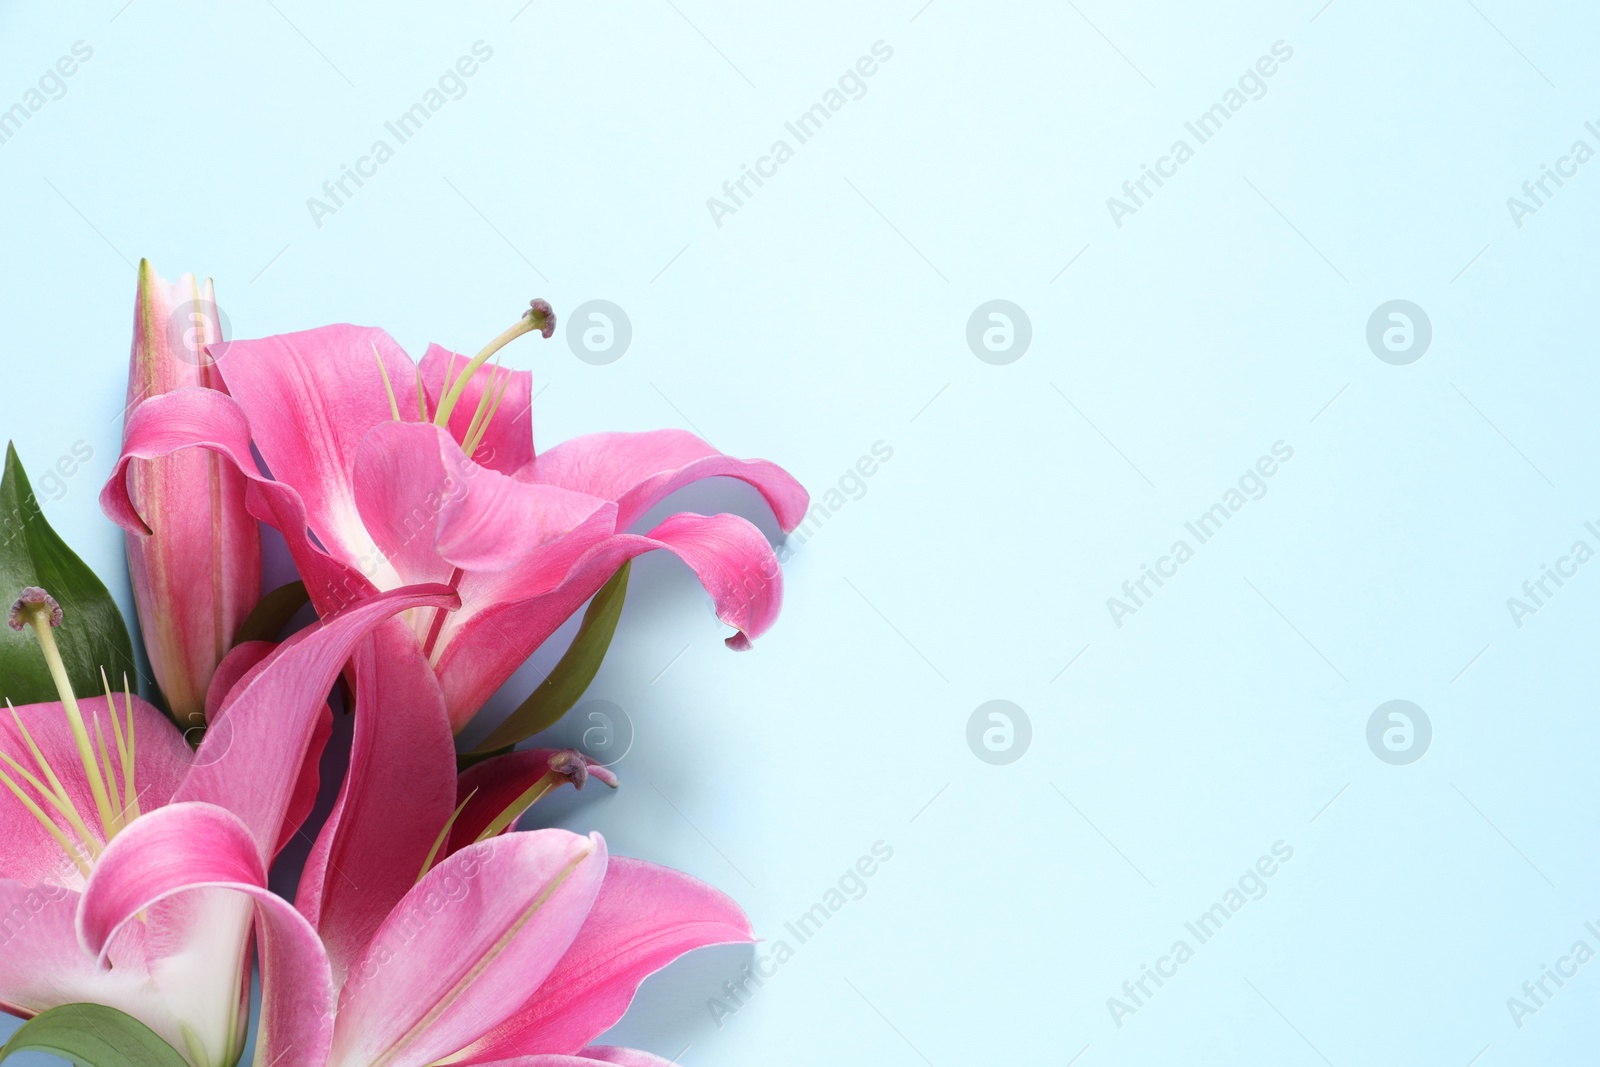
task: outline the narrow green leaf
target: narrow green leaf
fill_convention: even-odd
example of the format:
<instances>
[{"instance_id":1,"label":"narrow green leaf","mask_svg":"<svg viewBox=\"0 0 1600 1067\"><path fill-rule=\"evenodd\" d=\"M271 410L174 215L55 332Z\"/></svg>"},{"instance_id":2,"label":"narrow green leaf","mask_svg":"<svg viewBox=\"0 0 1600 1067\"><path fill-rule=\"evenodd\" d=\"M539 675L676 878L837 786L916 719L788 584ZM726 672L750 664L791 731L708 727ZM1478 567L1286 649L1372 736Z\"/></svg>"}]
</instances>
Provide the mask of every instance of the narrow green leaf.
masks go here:
<instances>
[{"instance_id":1,"label":"narrow green leaf","mask_svg":"<svg viewBox=\"0 0 1600 1067\"><path fill-rule=\"evenodd\" d=\"M102 693L101 668L118 687L124 674L135 681L138 677L127 627L106 586L60 538L45 519L15 449L8 445L0 488L0 611L6 611L24 587L37 586L46 589L63 608L64 622L55 635L72 685L79 698ZM18 705L59 699L32 631L17 632L0 625L0 695Z\"/></svg>"},{"instance_id":2,"label":"narrow green leaf","mask_svg":"<svg viewBox=\"0 0 1600 1067\"><path fill-rule=\"evenodd\" d=\"M76 1003L51 1008L24 1023L0 1049L0 1061L19 1051L45 1052L67 1059L81 1067L189 1067L183 1057L141 1022L115 1008L91 1003Z\"/></svg>"},{"instance_id":3,"label":"narrow green leaf","mask_svg":"<svg viewBox=\"0 0 1600 1067\"><path fill-rule=\"evenodd\" d=\"M595 677L612 640L623 605L631 566L630 562L623 564L594 597L586 611L574 640L545 681L475 749L458 757L458 765L465 767L508 750L517 743L552 726L576 704Z\"/></svg>"},{"instance_id":4,"label":"narrow green leaf","mask_svg":"<svg viewBox=\"0 0 1600 1067\"><path fill-rule=\"evenodd\" d=\"M249 641L276 641L293 616L309 601L309 594L303 581L296 581L280 587L266 594L253 609L240 628L235 643L243 643Z\"/></svg>"}]
</instances>

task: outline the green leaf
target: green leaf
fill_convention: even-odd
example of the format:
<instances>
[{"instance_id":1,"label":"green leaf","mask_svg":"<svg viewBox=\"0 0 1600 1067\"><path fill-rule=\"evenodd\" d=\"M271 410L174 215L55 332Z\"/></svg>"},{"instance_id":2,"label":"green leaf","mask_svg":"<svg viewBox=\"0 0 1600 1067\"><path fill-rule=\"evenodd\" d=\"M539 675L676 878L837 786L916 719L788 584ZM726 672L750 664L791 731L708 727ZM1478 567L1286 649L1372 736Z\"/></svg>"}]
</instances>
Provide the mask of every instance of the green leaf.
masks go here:
<instances>
[{"instance_id":1,"label":"green leaf","mask_svg":"<svg viewBox=\"0 0 1600 1067\"><path fill-rule=\"evenodd\" d=\"M576 704L595 677L612 640L623 605L631 566L630 562L623 564L594 597L586 611L574 640L545 681L475 749L458 757L458 765L464 767L507 751L517 743L552 726Z\"/></svg>"},{"instance_id":2,"label":"green leaf","mask_svg":"<svg viewBox=\"0 0 1600 1067\"><path fill-rule=\"evenodd\" d=\"M309 594L303 581L296 581L280 587L265 595L254 608L241 626L235 643L240 644L249 641L276 641L293 616L309 601Z\"/></svg>"},{"instance_id":3,"label":"green leaf","mask_svg":"<svg viewBox=\"0 0 1600 1067\"><path fill-rule=\"evenodd\" d=\"M24 1023L0 1049L0 1061L18 1051L46 1052L69 1060L81 1067L189 1067L183 1057L141 1022L115 1008L91 1003L62 1005L45 1011Z\"/></svg>"},{"instance_id":4,"label":"green leaf","mask_svg":"<svg viewBox=\"0 0 1600 1067\"><path fill-rule=\"evenodd\" d=\"M6 611L25 586L39 586L51 594L63 609L64 621L55 634L74 692L81 698L104 692L100 674L102 668L118 689L124 674L135 681L138 676L127 626L106 587L48 525L13 446L8 445L0 491L0 611ZM28 627L20 632L0 626L0 695L18 705L59 700L34 633Z\"/></svg>"}]
</instances>

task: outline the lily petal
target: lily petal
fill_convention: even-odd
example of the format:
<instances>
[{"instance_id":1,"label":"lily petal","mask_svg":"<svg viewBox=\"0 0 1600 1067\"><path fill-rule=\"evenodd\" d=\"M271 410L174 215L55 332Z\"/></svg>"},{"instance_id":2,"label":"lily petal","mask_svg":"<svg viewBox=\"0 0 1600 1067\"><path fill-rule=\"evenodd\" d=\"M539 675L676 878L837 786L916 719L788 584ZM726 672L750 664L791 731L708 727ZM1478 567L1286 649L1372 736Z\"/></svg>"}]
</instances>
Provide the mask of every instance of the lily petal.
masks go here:
<instances>
[{"instance_id":1,"label":"lily petal","mask_svg":"<svg viewBox=\"0 0 1600 1067\"><path fill-rule=\"evenodd\" d=\"M518 666L611 577L623 562L657 548L672 551L693 569L715 602L719 619L739 630L725 641L731 649L742 650L773 624L782 603L782 571L766 538L748 520L727 513L708 517L686 513L672 516L645 535L610 535L591 544L549 591L517 589L513 582L522 576L520 570L497 576L469 575L460 585L464 604L470 606L447 624L445 648L436 661L453 723L458 731Z\"/></svg>"},{"instance_id":2,"label":"lily petal","mask_svg":"<svg viewBox=\"0 0 1600 1067\"><path fill-rule=\"evenodd\" d=\"M247 416L251 437L274 478L298 491L311 527L331 554L359 557L369 546L356 506L352 474L356 448L369 429L394 419L384 375L394 390L400 420L419 420L414 399L414 365L401 347L381 329L341 324L254 340L233 341L210 349L229 391ZM412 404L399 403L401 396L413 396Z\"/></svg>"},{"instance_id":3,"label":"lily petal","mask_svg":"<svg viewBox=\"0 0 1600 1067\"><path fill-rule=\"evenodd\" d=\"M325 701L316 715L313 730L294 790L291 795L278 842L273 853L274 857L281 853L290 841L301 829L314 810L319 796L321 782L320 763L333 729L332 707Z\"/></svg>"},{"instance_id":4,"label":"lily petal","mask_svg":"<svg viewBox=\"0 0 1600 1067\"><path fill-rule=\"evenodd\" d=\"M575 1053L614 1024L624 1015L642 981L688 951L717 944L754 942L755 937L741 908L723 893L680 872L635 859L613 857L593 909L559 965L514 1015L467 1050L460 1062L478 1064L538 1053Z\"/></svg>"},{"instance_id":5,"label":"lily petal","mask_svg":"<svg viewBox=\"0 0 1600 1067\"><path fill-rule=\"evenodd\" d=\"M763 495L786 532L802 523L810 499L805 489L781 467L767 460L742 460L726 456L695 435L683 430L670 429L640 433L601 433L569 439L538 456L531 471L524 474L528 479L616 501L619 505L617 531L625 531L647 511L672 492L695 481L714 476L734 477L749 483Z\"/></svg>"},{"instance_id":6,"label":"lily petal","mask_svg":"<svg viewBox=\"0 0 1600 1067\"><path fill-rule=\"evenodd\" d=\"M326 946L336 982L343 983L348 966L361 954L387 915L414 886L436 836L455 808L456 777L453 739L438 683L409 629L395 619L381 625L358 647L355 658L355 725L350 764L335 807L321 832L302 876L296 906L315 924Z\"/></svg>"},{"instance_id":7,"label":"lily petal","mask_svg":"<svg viewBox=\"0 0 1600 1067\"><path fill-rule=\"evenodd\" d=\"M534 461L534 446L532 424L532 375L530 371L513 371L502 368L492 375L497 392L504 385L504 394L472 460L481 466L507 474L514 473ZM470 358L432 343L419 364L430 413L435 411L443 394L445 380L457 378ZM466 384L449 421L449 431L454 440L463 443L491 376L488 368L479 370Z\"/></svg>"},{"instance_id":8,"label":"lily petal","mask_svg":"<svg viewBox=\"0 0 1600 1067\"><path fill-rule=\"evenodd\" d=\"M356 500L361 516L379 550L406 583L448 579L453 568L469 570L504 570L582 523L598 510L614 508L608 501L550 486L528 484L479 466L467 458L458 444L439 426L390 423L372 430L359 446L355 462Z\"/></svg>"},{"instance_id":9,"label":"lily petal","mask_svg":"<svg viewBox=\"0 0 1600 1067\"><path fill-rule=\"evenodd\" d=\"M150 531L130 495L128 468L133 461L151 459L196 447L206 449L240 472L250 484L245 498L252 514L271 523L283 534L296 566L311 593L318 612L324 616L377 590L362 572L363 557L335 541L314 542L308 531L306 506L295 488L262 476L251 453L251 425L236 400L216 390L188 388L144 401L128 418L122 453L99 497L103 512L132 535Z\"/></svg>"},{"instance_id":10,"label":"lily petal","mask_svg":"<svg viewBox=\"0 0 1600 1067\"><path fill-rule=\"evenodd\" d=\"M77 930L83 949L104 963L116 932L174 896L197 890L225 890L243 894L255 902L264 979L258 1061L293 1067L323 1067L332 1035L333 984L317 933L294 908L266 888L266 871L251 831L229 812L208 804L178 802L141 817L115 838L97 863L78 905ZM221 931L200 930L201 939L216 939Z\"/></svg>"},{"instance_id":11,"label":"lily petal","mask_svg":"<svg viewBox=\"0 0 1600 1067\"><path fill-rule=\"evenodd\" d=\"M44 703L16 707L16 718L0 708L0 751L38 778L44 778L17 724L17 718L56 775L98 845L105 841L87 777L62 704ZM189 771L194 755L176 727L158 710L137 696L132 698L135 735L134 781L141 811L164 804L172 797ZM81 882L75 867L41 824L7 791L0 791L0 870L5 876L25 882L76 887ZM91 739L99 732L111 746L116 736L105 696L78 700ZM125 696L117 694L114 713L125 733L128 714ZM8 764L3 768L14 781L28 788ZM75 836L69 829L65 834L71 841Z\"/></svg>"},{"instance_id":12,"label":"lily petal","mask_svg":"<svg viewBox=\"0 0 1600 1067\"><path fill-rule=\"evenodd\" d=\"M184 1048L181 1023L152 987L146 969L137 965L105 971L79 945L75 925L80 893L55 885L28 885L9 879L0 879L0 912L10 917L0 954L0 1008L24 1019L65 1003L92 1002L112 1006L136 1018L177 1048ZM116 941L116 953L133 961L144 944L142 932L130 931Z\"/></svg>"},{"instance_id":13,"label":"lily petal","mask_svg":"<svg viewBox=\"0 0 1600 1067\"><path fill-rule=\"evenodd\" d=\"M325 702L316 722L275 853L281 852L313 811L320 789L320 761L333 727L331 710ZM239 644L224 658L213 678L206 700L206 719L213 729L221 729L220 720L228 705L228 698L245 678L250 677L277 647L275 642L253 641Z\"/></svg>"},{"instance_id":14,"label":"lily petal","mask_svg":"<svg viewBox=\"0 0 1600 1067\"><path fill-rule=\"evenodd\" d=\"M207 722L214 722L228 696L242 678L260 664L278 646L273 641L248 641L235 646L223 659L218 666L206 695L205 713Z\"/></svg>"},{"instance_id":15,"label":"lily petal","mask_svg":"<svg viewBox=\"0 0 1600 1067\"><path fill-rule=\"evenodd\" d=\"M389 617L408 608L454 608L460 601L448 587L422 586L399 589L373 597L290 637L234 689L221 718L225 728L208 733L196 754L195 761L174 799L211 802L237 815L251 831L266 863L276 848L293 801L320 711L337 676L359 640Z\"/></svg>"},{"instance_id":16,"label":"lily petal","mask_svg":"<svg viewBox=\"0 0 1600 1067\"><path fill-rule=\"evenodd\" d=\"M106 1003L133 1015L180 1049L214 1063L236 1053L243 1036L238 1006L245 994L241 974L248 909L225 901L194 898L150 913L150 922L119 935L115 949L118 969L102 973L77 943L73 916L84 875L55 839L7 792L0 805L0 909L0 1000L26 1015L72 1001ZM49 781L32 756L35 746L61 783L96 849L105 846L105 837L79 754L60 703L18 707L16 718L0 712L0 750L35 777ZM177 728L156 709L135 697L132 708L134 760L133 788L142 812L166 803L184 780L194 756ZM118 697L111 712L104 697L78 701L91 737L106 737L108 748L129 731L127 697ZM49 803L38 804L55 818L75 852L83 847ZM126 812L127 784L120 772L114 794L116 811ZM210 940L198 951L191 932L202 927ZM33 793L21 771L8 766L8 774ZM229 929L237 932L230 946Z\"/></svg>"},{"instance_id":17,"label":"lily petal","mask_svg":"<svg viewBox=\"0 0 1600 1067\"><path fill-rule=\"evenodd\" d=\"M385 921L359 961L352 968L341 994L330 1067L422 1067L465 1047L516 1009L519 991L546 978L576 936L598 893L607 866L605 844L598 834L586 838L559 830L541 830L478 843L449 857L422 879Z\"/></svg>"}]
</instances>

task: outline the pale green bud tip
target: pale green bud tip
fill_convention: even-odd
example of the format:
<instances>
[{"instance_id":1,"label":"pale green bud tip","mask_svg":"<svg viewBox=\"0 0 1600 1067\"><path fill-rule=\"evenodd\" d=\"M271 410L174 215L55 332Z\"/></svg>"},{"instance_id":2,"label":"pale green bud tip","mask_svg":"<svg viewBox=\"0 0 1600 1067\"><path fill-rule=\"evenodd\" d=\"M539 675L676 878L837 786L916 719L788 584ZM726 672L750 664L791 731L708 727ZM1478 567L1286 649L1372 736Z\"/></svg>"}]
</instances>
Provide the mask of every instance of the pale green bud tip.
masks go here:
<instances>
[{"instance_id":1,"label":"pale green bud tip","mask_svg":"<svg viewBox=\"0 0 1600 1067\"><path fill-rule=\"evenodd\" d=\"M50 626L54 628L60 626L64 618L62 609L54 598L44 589L37 587L26 587L10 608L9 625L14 631L21 631L24 626L32 623L34 616L47 611Z\"/></svg>"}]
</instances>

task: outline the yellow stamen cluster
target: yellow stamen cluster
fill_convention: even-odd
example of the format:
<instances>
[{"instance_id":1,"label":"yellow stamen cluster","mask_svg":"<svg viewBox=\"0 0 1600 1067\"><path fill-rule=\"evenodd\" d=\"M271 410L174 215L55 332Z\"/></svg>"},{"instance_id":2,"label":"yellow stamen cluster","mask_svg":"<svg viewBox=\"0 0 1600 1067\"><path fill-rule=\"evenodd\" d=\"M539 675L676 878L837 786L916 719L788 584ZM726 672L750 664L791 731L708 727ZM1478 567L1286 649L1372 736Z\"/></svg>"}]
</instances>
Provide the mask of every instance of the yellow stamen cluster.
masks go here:
<instances>
[{"instance_id":1,"label":"yellow stamen cluster","mask_svg":"<svg viewBox=\"0 0 1600 1067\"><path fill-rule=\"evenodd\" d=\"M547 338L554 332L555 315L546 301L536 299L531 304L530 309L513 325L491 341L463 367L461 373L452 380L448 374L433 421L438 426L447 427L467 384L487 361L513 340L525 334L536 331ZM483 392L463 440L463 450L470 458L481 443L511 381L511 372L506 370L498 380L493 376L500 369L497 356L496 362L490 371L490 380Z\"/></svg>"},{"instance_id":2,"label":"yellow stamen cluster","mask_svg":"<svg viewBox=\"0 0 1600 1067\"><path fill-rule=\"evenodd\" d=\"M61 620L60 608L42 591L29 590L12 609L13 626L30 625L37 636L78 752L100 825L101 838L92 833L60 779L8 699L7 703L19 734L37 769L38 775L3 750L0 759L8 770L0 770L0 783L5 786L53 838L84 876L103 849L102 838L106 843L139 814L135 773L134 719L131 693L124 675L125 727L103 669L102 674L117 760L113 761L97 718L93 743L51 630ZM41 801L66 824L64 829L41 805Z\"/></svg>"},{"instance_id":3,"label":"yellow stamen cluster","mask_svg":"<svg viewBox=\"0 0 1600 1067\"><path fill-rule=\"evenodd\" d=\"M470 459L483 441L513 378L513 372L500 367L498 352L511 340L528 332L546 329L546 319L536 309L499 336L463 367L459 376L454 375L454 359L446 369L440 403L432 421L442 427L447 426L466 385L492 354L495 360L489 368L489 381L484 389L462 441L463 452ZM374 343L369 342L383 380L393 422L401 421L398 399L385 362ZM423 383L418 369L415 380L420 421L429 421Z\"/></svg>"},{"instance_id":4,"label":"yellow stamen cluster","mask_svg":"<svg viewBox=\"0 0 1600 1067\"><path fill-rule=\"evenodd\" d=\"M380 370L391 410L392 421L400 421L399 409L396 395L389 377L386 365L375 344L369 341L375 359Z\"/></svg>"},{"instance_id":5,"label":"yellow stamen cluster","mask_svg":"<svg viewBox=\"0 0 1600 1067\"><path fill-rule=\"evenodd\" d=\"M491 421L497 411L513 377L513 372L508 369L502 371L496 358L496 363L490 367L488 384L484 390L464 438L463 450L467 457L471 458L486 436ZM495 378L497 371L501 376Z\"/></svg>"}]
</instances>

